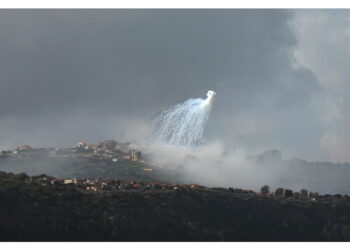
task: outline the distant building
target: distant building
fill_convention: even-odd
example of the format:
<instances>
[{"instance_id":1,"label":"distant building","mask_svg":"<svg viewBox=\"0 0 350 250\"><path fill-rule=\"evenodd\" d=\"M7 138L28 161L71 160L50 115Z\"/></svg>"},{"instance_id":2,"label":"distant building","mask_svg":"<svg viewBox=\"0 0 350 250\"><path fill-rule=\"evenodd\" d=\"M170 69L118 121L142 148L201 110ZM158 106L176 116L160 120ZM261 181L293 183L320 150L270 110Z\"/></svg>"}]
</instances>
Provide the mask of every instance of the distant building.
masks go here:
<instances>
[{"instance_id":1,"label":"distant building","mask_svg":"<svg viewBox=\"0 0 350 250\"><path fill-rule=\"evenodd\" d=\"M65 179L63 182L63 184L77 184L78 183L77 179L73 178L75 179Z\"/></svg>"},{"instance_id":2,"label":"distant building","mask_svg":"<svg viewBox=\"0 0 350 250\"><path fill-rule=\"evenodd\" d=\"M103 150L99 148L95 148L93 152L96 154L102 154L103 152Z\"/></svg>"},{"instance_id":3,"label":"distant building","mask_svg":"<svg viewBox=\"0 0 350 250\"><path fill-rule=\"evenodd\" d=\"M53 184L58 184L62 182L58 179L56 178L55 178L50 181L52 185Z\"/></svg>"},{"instance_id":4,"label":"distant building","mask_svg":"<svg viewBox=\"0 0 350 250\"><path fill-rule=\"evenodd\" d=\"M130 151L129 149L129 155L131 160L137 161L141 160L141 151L135 151L135 149L131 149Z\"/></svg>"},{"instance_id":5,"label":"distant building","mask_svg":"<svg viewBox=\"0 0 350 250\"><path fill-rule=\"evenodd\" d=\"M117 142L113 140L105 140L107 141L100 142L96 144L95 143L95 148L97 148L101 149L105 151L106 150L112 151L116 150Z\"/></svg>"},{"instance_id":6,"label":"distant building","mask_svg":"<svg viewBox=\"0 0 350 250\"><path fill-rule=\"evenodd\" d=\"M80 141L76 144L76 148L86 149L85 148L87 147L87 143L84 142L84 141Z\"/></svg>"},{"instance_id":7,"label":"distant building","mask_svg":"<svg viewBox=\"0 0 350 250\"><path fill-rule=\"evenodd\" d=\"M18 147L17 146L16 151L20 152L21 151L28 151L33 149L31 146L27 145L22 145Z\"/></svg>"},{"instance_id":8,"label":"distant building","mask_svg":"<svg viewBox=\"0 0 350 250\"><path fill-rule=\"evenodd\" d=\"M130 149L129 152L130 159L134 159L135 157L135 150L134 149Z\"/></svg>"},{"instance_id":9,"label":"distant building","mask_svg":"<svg viewBox=\"0 0 350 250\"><path fill-rule=\"evenodd\" d=\"M134 184L131 186L135 189L139 189L143 187L142 185L138 184Z\"/></svg>"},{"instance_id":10,"label":"distant building","mask_svg":"<svg viewBox=\"0 0 350 250\"><path fill-rule=\"evenodd\" d=\"M136 154L136 160L141 160L141 151L137 151Z\"/></svg>"},{"instance_id":11,"label":"distant building","mask_svg":"<svg viewBox=\"0 0 350 250\"><path fill-rule=\"evenodd\" d=\"M167 183L156 181L154 182L152 182L151 185L155 188L160 188L162 189L169 188L171 185Z\"/></svg>"},{"instance_id":12,"label":"distant building","mask_svg":"<svg viewBox=\"0 0 350 250\"><path fill-rule=\"evenodd\" d=\"M84 184L88 184L93 185L98 183L99 182L95 179L87 179L82 183Z\"/></svg>"},{"instance_id":13,"label":"distant building","mask_svg":"<svg viewBox=\"0 0 350 250\"><path fill-rule=\"evenodd\" d=\"M97 187L95 186L90 186L86 187L86 190L92 191L96 192L97 191Z\"/></svg>"}]
</instances>

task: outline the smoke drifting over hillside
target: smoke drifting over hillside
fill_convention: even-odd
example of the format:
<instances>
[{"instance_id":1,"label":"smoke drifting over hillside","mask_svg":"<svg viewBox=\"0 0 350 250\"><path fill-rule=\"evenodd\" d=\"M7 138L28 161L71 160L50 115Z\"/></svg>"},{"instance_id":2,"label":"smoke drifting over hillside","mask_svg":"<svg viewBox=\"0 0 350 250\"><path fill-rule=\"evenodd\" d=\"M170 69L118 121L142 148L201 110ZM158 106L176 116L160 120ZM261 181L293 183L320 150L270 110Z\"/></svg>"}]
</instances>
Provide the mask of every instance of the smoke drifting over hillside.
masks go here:
<instances>
[{"instance_id":1,"label":"smoke drifting over hillside","mask_svg":"<svg viewBox=\"0 0 350 250\"><path fill-rule=\"evenodd\" d=\"M322 193L336 193L349 194L350 186L347 177L350 173L350 164L340 164L309 162L298 160L272 159L265 159L260 155L254 155L244 150L228 148L221 142L217 141L213 141L196 148L191 148L184 146L180 146L165 144L154 144L145 148L145 152L151 154L154 162L166 169L177 172L179 177L171 180L174 182L185 183L195 183L211 187L230 187L248 189L259 191L262 186L266 184L270 186L272 191L279 187L289 188L295 191L299 191L304 188Z\"/></svg>"}]
</instances>

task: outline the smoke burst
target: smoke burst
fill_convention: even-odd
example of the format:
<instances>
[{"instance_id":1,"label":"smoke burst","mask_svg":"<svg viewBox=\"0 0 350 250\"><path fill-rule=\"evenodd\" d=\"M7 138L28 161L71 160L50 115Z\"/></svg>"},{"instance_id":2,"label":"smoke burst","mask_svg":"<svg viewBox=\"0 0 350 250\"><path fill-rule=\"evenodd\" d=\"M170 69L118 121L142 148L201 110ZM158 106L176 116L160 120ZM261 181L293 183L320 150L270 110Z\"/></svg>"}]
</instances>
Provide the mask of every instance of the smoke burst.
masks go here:
<instances>
[{"instance_id":1,"label":"smoke burst","mask_svg":"<svg viewBox=\"0 0 350 250\"><path fill-rule=\"evenodd\" d=\"M161 112L159 116L157 116L153 122L154 132L157 139L168 144L175 145L180 145L192 147L199 145L202 141L204 129L206 123L209 117L210 113L216 93L210 89L207 93L207 98L205 99L197 98L199 99L189 99L183 103L173 106L168 109Z\"/></svg>"}]
</instances>

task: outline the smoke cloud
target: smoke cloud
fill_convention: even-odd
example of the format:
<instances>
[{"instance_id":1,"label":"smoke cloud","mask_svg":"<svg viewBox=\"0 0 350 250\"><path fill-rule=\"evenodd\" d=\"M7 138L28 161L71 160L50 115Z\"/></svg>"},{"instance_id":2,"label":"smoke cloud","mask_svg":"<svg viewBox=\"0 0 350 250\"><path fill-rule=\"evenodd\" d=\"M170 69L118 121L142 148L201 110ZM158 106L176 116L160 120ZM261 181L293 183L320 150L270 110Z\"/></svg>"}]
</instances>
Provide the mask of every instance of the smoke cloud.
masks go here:
<instances>
[{"instance_id":1,"label":"smoke cloud","mask_svg":"<svg viewBox=\"0 0 350 250\"><path fill-rule=\"evenodd\" d=\"M210 89L207 93L207 98L204 100L199 98L197 99L190 99L180 104L171 107L163 111L157 116L153 122L155 139L174 145L183 145L192 147L202 143L204 129L210 114L214 99L216 93Z\"/></svg>"},{"instance_id":2,"label":"smoke cloud","mask_svg":"<svg viewBox=\"0 0 350 250\"><path fill-rule=\"evenodd\" d=\"M322 131L318 138L319 145L318 147L325 156L327 160L341 162L350 161L350 157L348 153L350 149L350 138L348 130L350 123L347 113L349 109L349 85L348 80L350 76L348 70L350 51L347 45L350 41L349 28L349 11L338 11L334 10L320 11L309 11L305 10L296 12L295 18L291 20L290 24L298 39L298 46L293 49L293 56L296 67L301 67L309 69L315 76L320 89L312 99L312 104L314 112L317 116L319 129Z\"/></svg>"}]
</instances>

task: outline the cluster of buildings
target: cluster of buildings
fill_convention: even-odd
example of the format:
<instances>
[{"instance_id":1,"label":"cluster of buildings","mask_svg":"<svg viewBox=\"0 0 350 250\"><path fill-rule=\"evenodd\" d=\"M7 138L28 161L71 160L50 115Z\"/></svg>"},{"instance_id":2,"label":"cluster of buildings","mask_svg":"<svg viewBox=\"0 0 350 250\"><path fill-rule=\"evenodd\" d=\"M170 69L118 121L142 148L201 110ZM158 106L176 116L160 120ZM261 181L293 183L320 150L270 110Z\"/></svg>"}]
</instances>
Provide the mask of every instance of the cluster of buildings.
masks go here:
<instances>
[{"instance_id":1,"label":"cluster of buildings","mask_svg":"<svg viewBox=\"0 0 350 250\"><path fill-rule=\"evenodd\" d=\"M142 161L142 156L141 151L136 151L131 145L131 143L118 143L113 140L106 140L106 141L95 143L97 144L88 144L83 141L78 142L73 150L74 152L92 154L106 157L107 158L111 158L112 162L116 162L115 163L124 159L128 159L134 161Z\"/></svg>"},{"instance_id":2,"label":"cluster of buildings","mask_svg":"<svg viewBox=\"0 0 350 250\"><path fill-rule=\"evenodd\" d=\"M53 148L34 148L29 145L22 145L18 147L14 150L4 150L0 151L0 159L4 159L9 157L14 156L18 158L28 158L51 157L71 157L75 155L82 155L88 157L97 157L109 160L115 163L126 159L134 161L143 161L141 151L138 151L133 148L131 143L119 143L113 140L104 140L106 141L99 142L95 144L88 144L83 141L79 141L74 147L57 149Z\"/></svg>"},{"instance_id":3,"label":"cluster of buildings","mask_svg":"<svg viewBox=\"0 0 350 250\"><path fill-rule=\"evenodd\" d=\"M242 198L247 197L268 197L281 200L281 199L286 200L318 201L332 203L340 199L350 199L350 197L346 195L344 196L339 194L331 195L330 194L320 195L315 192L305 193L305 195L300 194L300 192L294 192L289 189L288 195L286 191L281 197L278 193L278 191L272 193L258 192L251 190L219 187L215 188L210 188L196 184L179 184L175 185L164 182L157 181L151 182L139 182L128 180L121 181L119 180L104 180L100 178L73 178L59 179L45 175L31 176L26 180L29 182L33 182L43 185L41 186L58 185L73 185L79 189L86 192L101 192L117 190L122 191L159 190L183 190L190 189L226 191L232 192L233 196Z\"/></svg>"},{"instance_id":4,"label":"cluster of buildings","mask_svg":"<svg viewBox=\"0 0 350 250\"><path fill-rule=\"evenodd\" d=\"M151 182L139 182L128 180L121 181L119 180L104 180L100 178L90 178L92 179L84 178L80 179L76 178L59 179L42 175L41 176L31 177L30 180L45 186L50 185L74 185L80 189L87 191L100 192L116 190L125 191L150 190L159 190L198 189L210 189L207 187L196 184L179 184L175 185L164 182L157 181ZM302 198L298 193L300 192L292 192L288 195L282 195L285 197L281 197L276 193L255 192L252 190L239 189L219 187L217 188L210 188L211 190L228 191L232 192L233 195L237 197L268 197L281 199L306 200L314 201L319 200L331 200L334 198L341 198L341 195L327 195L319 196L318 193L312 193Z\"/></svg>"},{"instance_id":5,"label":"cluster of buildings","mask_svg":"<svg viewBox=\"0 0 350 250\"><path fill-rule=\"evenodd\" d=\"M13 156L19 158L34 158L51 157L56 155L56 149L52 148L34 148L28 145L22 145L13 150L4 150L0 151L0 159L9 158L7 157Z\"/></svg>"},{"instance_id":6,"label":"cluster of buildings","mask_svg":"<svg viewBox=\"0 0 350 250\"><path fill-rule=\"evenodd\" d=\"M118 150L122 149L119 147L118 149L118 144L116 141L112 140L106 140L106 141L95 143L97 144L88 144L83 141L79 141L76 145L75 147L75 151L85 152L89 152L97 154L106 154L113 153L117 150Z\"/></svg>"},{"instance_id":7,"label":"cluster of buildings","mask_svg":"<svg viewBox=\"0 0 350 250\"><path fill-rule=\"evenodd\" d=\"M130 149L129 152L129 156L131 160L137 161L141 160L141 151L135 151L135 149Z\"/></svg>"},{"instance_id":8,"label":"cluster of buildings","mask_svg":"<svg viewBox=\"0 0 350 250\"><path fill-rule=\"evenodd\" d=\"M91 191L98 192L96 191L119 190L123 191L142 190L158 190L171 189L175 190L180 188L185 189L194 189L192 188L201 189L205 189L206 187L195 184L190 184L174 185L167 183L158 181L152 182L139 182L127 180L121 181L117 180L104 180L100 178L93 178L89 179L85 178L80 179L76 178L60 179L49 177L43 175L38 177L32 178L30 180L41 184L45 186L50 185L76 185L77 187L87 191Z\"/></svg>"}]
</instances>

